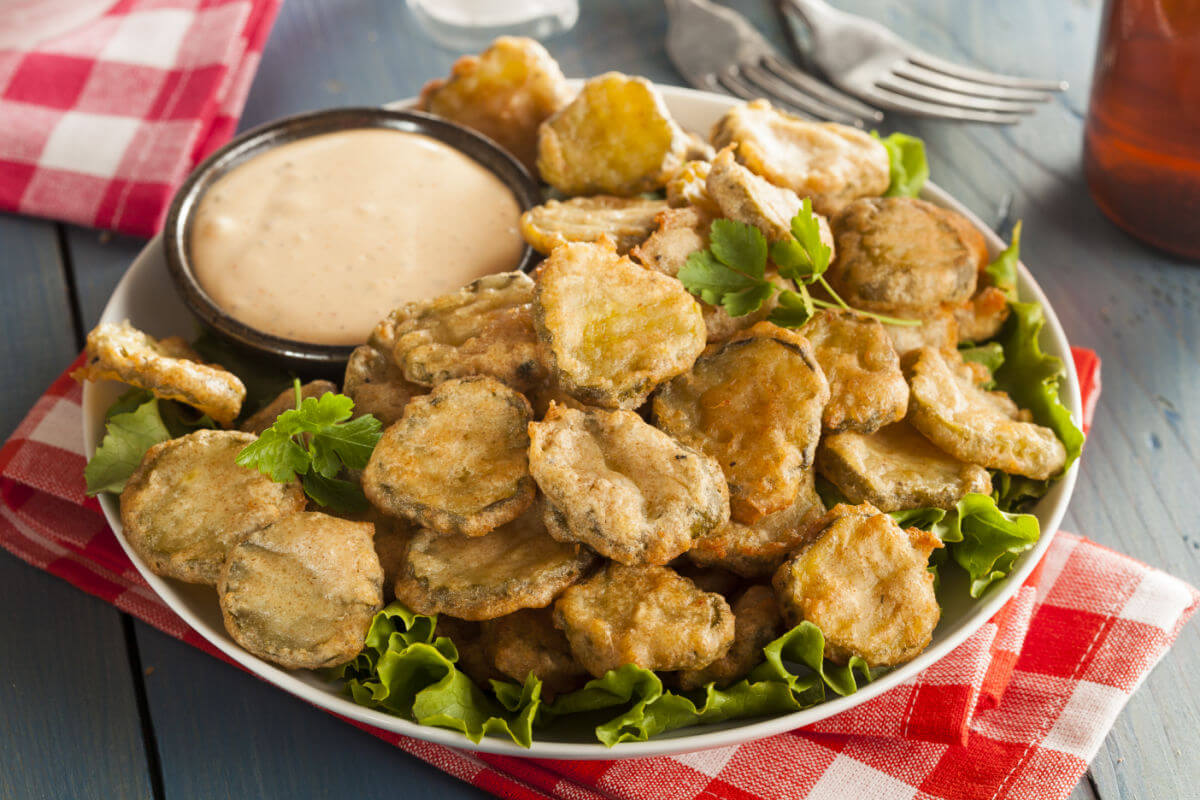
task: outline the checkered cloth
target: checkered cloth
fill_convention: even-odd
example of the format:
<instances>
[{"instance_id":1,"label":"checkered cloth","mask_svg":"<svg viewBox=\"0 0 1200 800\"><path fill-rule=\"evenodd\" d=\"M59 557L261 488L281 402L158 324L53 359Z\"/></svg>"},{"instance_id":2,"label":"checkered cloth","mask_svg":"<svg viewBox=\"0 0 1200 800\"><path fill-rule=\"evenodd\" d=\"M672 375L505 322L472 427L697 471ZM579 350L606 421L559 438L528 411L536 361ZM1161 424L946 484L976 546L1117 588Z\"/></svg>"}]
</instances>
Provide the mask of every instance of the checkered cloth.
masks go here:
<instances>
[{"instance_id":1,"label":"checkered cloth","mask_svg":"<svg viewBox=\"0 0 1200 800\"><path fill-rule=\"evenodd\" d=\"M1200 601L1200 593L1171 576L1074 535L1059 532L1042 563L1003 610L952 653L911 680L874 699L810 727L750 743L677 756L607 762L526 759L466 752L359 725L377 736L478 787L507 798L560 798L574 800L757 800L764 798L822 800L920 798L953 800L1067 797L1128 698L1169 647ZM0 452L0 544L21 558L214 655L222 656L169 610L143 582L107 526L94 499L86 498L81 475L84 464L79 387L64 374L40 400ZM1099 363L1093 352L1074 353L1088 410L1099 390Z\"/></svg>"},{"instance_id":2,"label":"checkered cloth","mask_svg":"<svg viewBox=\"0 0 1200 800\"><path fill-rule=\"evenodd\" d=\"M175 189L198 162L232 136L263 47L281 0L119 0L105 14L79 28L24 50L0 50L0 209L150 237L158 230Z\"/></svg>"}]
</instances>

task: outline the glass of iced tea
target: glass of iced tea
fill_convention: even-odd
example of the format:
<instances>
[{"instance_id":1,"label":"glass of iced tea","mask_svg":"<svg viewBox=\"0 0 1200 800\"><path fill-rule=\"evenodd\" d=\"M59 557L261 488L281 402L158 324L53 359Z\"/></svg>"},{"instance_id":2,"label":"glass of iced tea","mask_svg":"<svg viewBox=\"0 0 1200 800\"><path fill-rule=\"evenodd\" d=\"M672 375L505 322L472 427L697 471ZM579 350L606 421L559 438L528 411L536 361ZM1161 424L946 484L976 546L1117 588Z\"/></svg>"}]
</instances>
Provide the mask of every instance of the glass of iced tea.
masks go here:
<instances>
[{"instance_id":1,"label":"glass of iced tea","mask_svg":"<svg viewBox=\"0 0 1200 800\"><path fill-rule=\"evenodd\" d=\"M1106 0L1084 142L1084 168L1092 196L1106 215L1133 235L1153 245L1186 258L1200 260L1200 0Z\"/></svg>"}]
</instances>

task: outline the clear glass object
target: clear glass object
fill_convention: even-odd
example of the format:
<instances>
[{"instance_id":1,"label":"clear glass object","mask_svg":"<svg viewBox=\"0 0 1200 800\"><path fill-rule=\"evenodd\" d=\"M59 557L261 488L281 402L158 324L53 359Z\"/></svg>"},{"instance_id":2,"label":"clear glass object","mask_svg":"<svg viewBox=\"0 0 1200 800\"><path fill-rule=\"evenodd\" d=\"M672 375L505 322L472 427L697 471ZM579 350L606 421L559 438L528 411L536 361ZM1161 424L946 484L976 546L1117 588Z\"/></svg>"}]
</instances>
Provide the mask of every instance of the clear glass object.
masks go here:
<instances>
[{"instance_id":1,"label":"clear glass object","mask_svg":"<svg viewBox=\"0 0 1200 800\"><path fill-rule=\"evenodd\" d=\"M435 41L447 48L463 51L477 51L487 46L495 37L503 35L526 36L543 39L571 29L577 21L579 10L578 0L406 0L408 7L416 19Z\"/></svg>"}]
</instances>

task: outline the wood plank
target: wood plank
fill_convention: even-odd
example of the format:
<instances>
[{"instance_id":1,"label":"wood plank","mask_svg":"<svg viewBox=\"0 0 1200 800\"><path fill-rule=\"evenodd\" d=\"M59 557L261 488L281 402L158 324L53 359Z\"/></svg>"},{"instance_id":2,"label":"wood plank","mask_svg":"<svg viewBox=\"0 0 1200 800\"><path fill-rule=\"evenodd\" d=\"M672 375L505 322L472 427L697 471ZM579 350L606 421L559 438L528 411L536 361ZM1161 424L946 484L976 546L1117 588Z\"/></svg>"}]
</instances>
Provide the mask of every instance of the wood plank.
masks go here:
<instances>
[{"instance_id":1,"label":"wood plank","mask_svg":"<svg viewBox=\"0 0 1200 800\"><path fill-rule=\"evenodd\" d=\"M6 588L0 608L0 710L0 798L102 798L151 796L140 723L119 612L0 550L0 584ZM0 394L0 434L7 437L48 384L60 373L78 351L66 286L53 224L0 215L0 272L4 275L0 301Z\"/></svg>"}]
</instances>

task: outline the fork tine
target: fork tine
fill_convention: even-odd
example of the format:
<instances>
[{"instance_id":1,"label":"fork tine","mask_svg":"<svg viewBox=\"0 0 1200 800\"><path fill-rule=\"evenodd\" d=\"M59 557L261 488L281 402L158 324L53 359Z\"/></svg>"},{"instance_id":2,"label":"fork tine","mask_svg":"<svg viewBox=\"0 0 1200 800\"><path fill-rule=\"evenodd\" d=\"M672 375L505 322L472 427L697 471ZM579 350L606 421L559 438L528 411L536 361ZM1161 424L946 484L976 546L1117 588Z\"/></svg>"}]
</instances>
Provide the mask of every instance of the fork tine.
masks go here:
<instances>
[{"instance_id":1,"label":"fork tine","mask_svg":"<svg viewBox=\"0 0 1200 800\"><path fill-rule=\"evenodd\" d=\"M717 79L723 88L728 92L745 100L751 100L758 99L762 94L761 90L756 89L747 83L741 76L741 72L737 66L731 66L721 71ZM817 119L812 113L804 109L786 104L789 108L807 119Z\"/></svg>"},{"instance_id":2,"label":"fork tine","mask_svg":"<svg viewBox=\"0 0 1200 800\"><path fill-rule=\"evenodd\" d=\"M1047 92L1008 88L969 80L964 80L940 73L910 62L900 62L892 66L892 73L929 86L981 97L1016 101L1047 102L1054 96Z\"/></svg>"},{"instance_id":3,"label":"fork tine","mask_svg":"<svg viewBox=\"0 0 1200 800\"><path fill-rule=\"evenodd\" d=\"M924 101L900 94L879 86L874 86L864 90L862 94L865 99L879 106L914 115L997 124L1014 124L1023 119L1022 115L1008 112L999 112L971 109Z\"/></svg>"},{"instance_id":4,"label":"fork tine","mask_svg":"<svg viewBox=\"0 0 1200 800\"><path fill-rule=\"evenodd\" d=\"M860 117L853 115L811 96L799 91L767 70L756 65L744 63L740 65L740 76L749 84L759 89L764 95L785 105L797 107L815 116L862 128L864 122Z\"/></svg>"},{"instance_id":5,"label":"fork tine","mask_svg":"<svg viewBox=\"0 0 1200 800\"><path fill-rule=\"evenodd\" d=\"M1056 81L1008 76L959 65L915 48L908 56L913 63L956 78L1010 88L1052 92L1063 91L1069 87L1065 80Z\"/></svg>"},{"instance_id":6,"label":"fork tine","mask_svg":"<svg viewBox=\"0 0 1200 800\"><path fill-rule=\"evenodd\" d=\"M912 81L896 74L885 74L876 81L876 86L923 101L985 111L1008 113L1029 114L1036 110L1036 105L1009 100L989 99L933 87Z\"/></svg>"},{"instance_id":7,"label":"fork tine","mask_svg":"<svg viewBox=\"0 0 1200 800\"><path fill-rule=\"evenodd\" d=\"M772 73L802 91L863 120L881 123L885 117L882 112L867 105L814 77L793 67L774 55L767 55L762 58L763 66Z\"/></svg>"}]
</instances>

